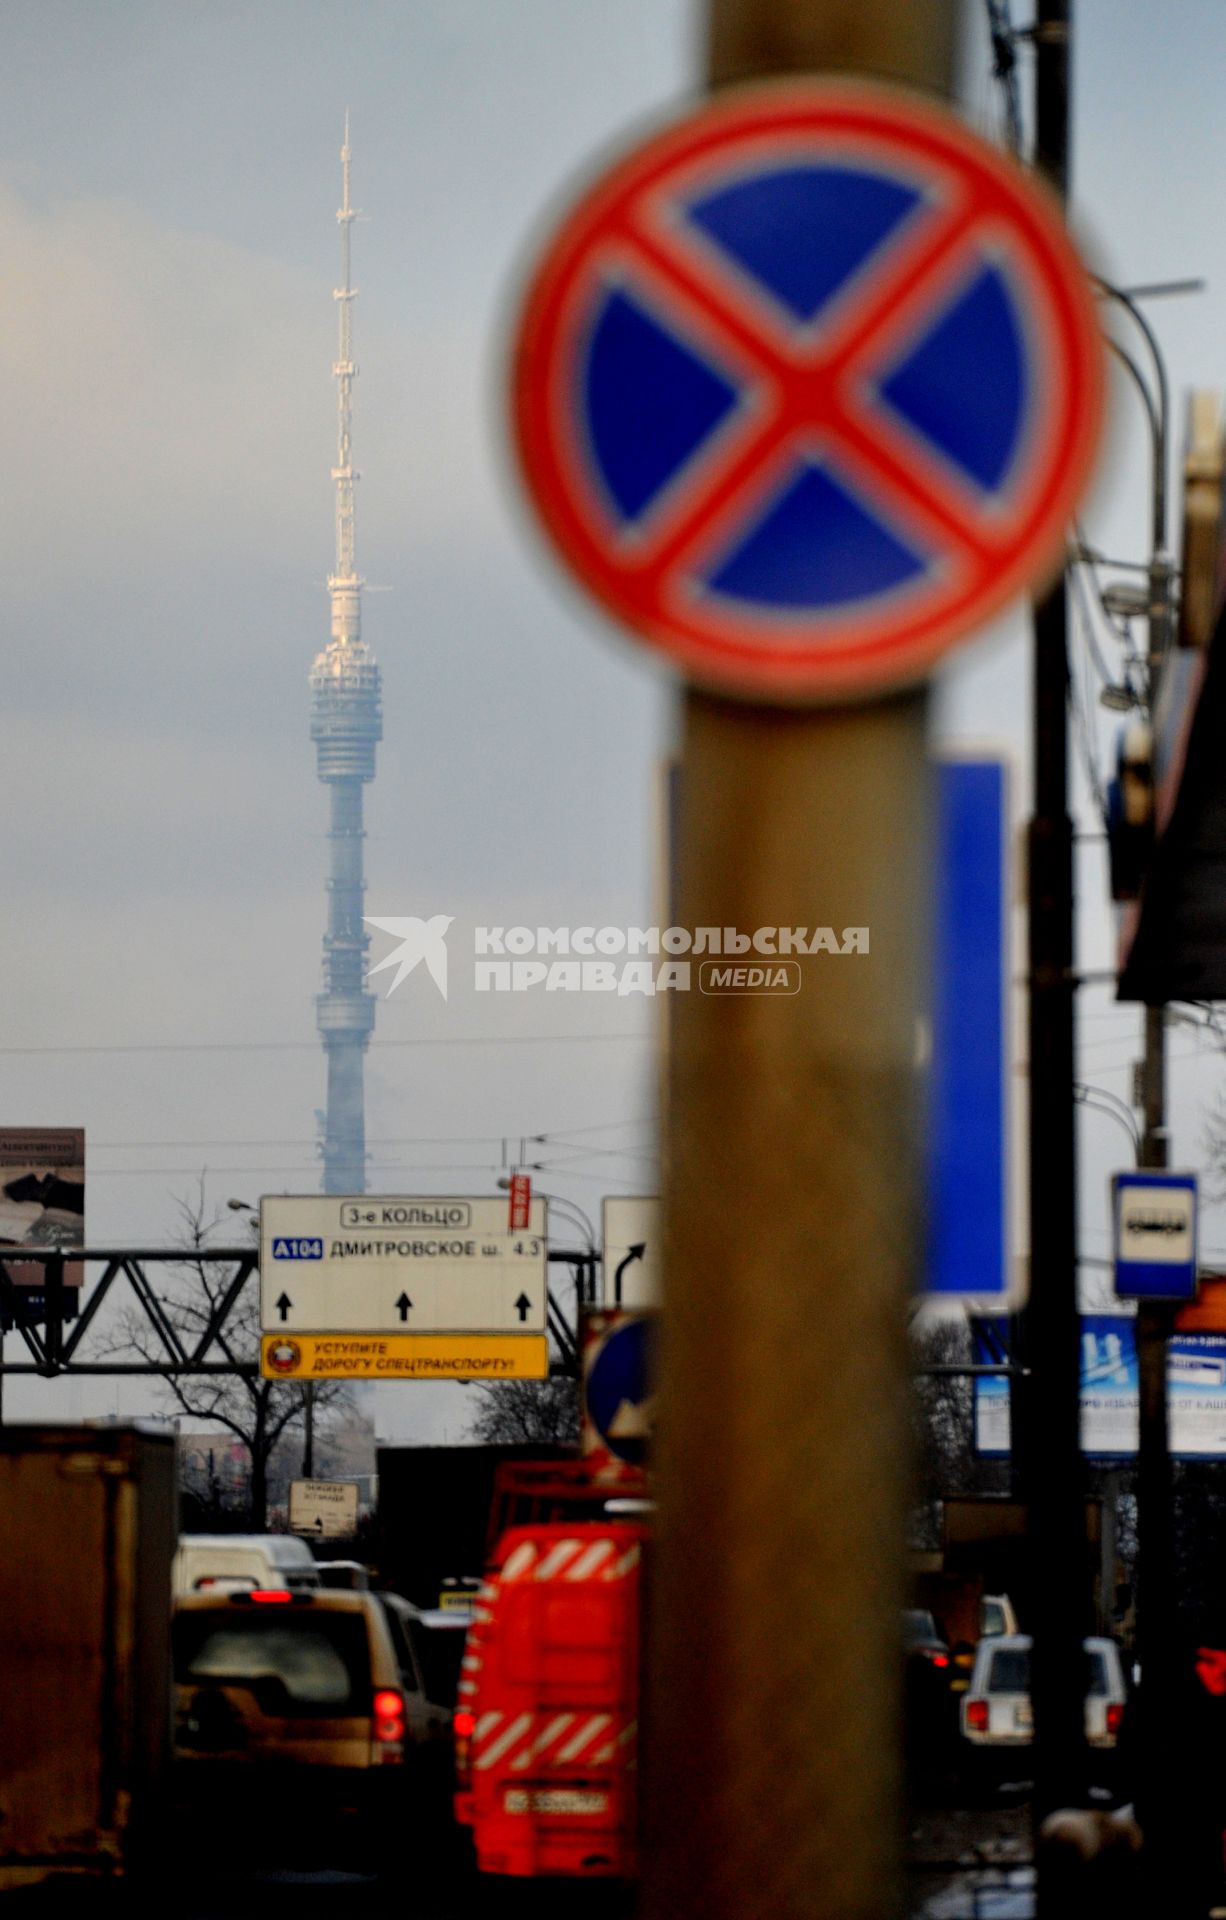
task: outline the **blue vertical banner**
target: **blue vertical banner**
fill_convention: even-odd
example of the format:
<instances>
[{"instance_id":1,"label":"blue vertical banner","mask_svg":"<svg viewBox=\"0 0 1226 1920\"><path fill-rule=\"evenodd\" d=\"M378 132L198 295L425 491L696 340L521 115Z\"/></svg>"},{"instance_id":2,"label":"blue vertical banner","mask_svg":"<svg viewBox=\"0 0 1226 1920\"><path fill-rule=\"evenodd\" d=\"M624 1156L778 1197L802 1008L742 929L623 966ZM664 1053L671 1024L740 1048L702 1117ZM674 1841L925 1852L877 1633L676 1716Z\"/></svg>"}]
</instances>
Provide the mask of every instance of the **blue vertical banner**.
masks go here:
<instances>
[{"instance_id":1,"label":"blue vertical banner","mask_svg":"<svg viewBox=\"0 0 1226 1920\"><path fill-rule=\"evenodd\" d=\"M1007 776L1003 760L945 760L937 766L932 975L932 1044L928 1091L928 1174L927 1289L932 1294L1002 1301L1009 1292L1008 1176L1008 993Z\"/></svg>"}]
</instances>

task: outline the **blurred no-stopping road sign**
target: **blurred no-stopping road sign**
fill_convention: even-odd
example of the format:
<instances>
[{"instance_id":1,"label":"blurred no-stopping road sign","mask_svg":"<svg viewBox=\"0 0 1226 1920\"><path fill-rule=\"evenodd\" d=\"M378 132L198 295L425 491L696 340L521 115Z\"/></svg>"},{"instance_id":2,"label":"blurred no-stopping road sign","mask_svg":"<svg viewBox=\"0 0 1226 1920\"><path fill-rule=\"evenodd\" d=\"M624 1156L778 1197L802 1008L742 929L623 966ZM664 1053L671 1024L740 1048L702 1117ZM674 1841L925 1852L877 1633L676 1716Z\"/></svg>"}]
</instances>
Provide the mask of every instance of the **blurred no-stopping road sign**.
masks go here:
<instances>
[{"instance_id":1,"label":"blurred no-stopping road sign","mask_svg":"<svg viewBox=\"0 0 1226 1920\"><path fill-rule=\"evenodd\" d=\"M632 150L581 196L544 250L523 303L515 345L512 402L519 463L534 506L562 559L616 618L699 680L752 697L830 703L921 677L934 660L1057 561L1065 527L1088 476L1101 418L1102 353L1089 285L1052 200L1007 159L934 105L902 94L839 80L785 83L725 95Z\"/></svg>"}]
</instances>

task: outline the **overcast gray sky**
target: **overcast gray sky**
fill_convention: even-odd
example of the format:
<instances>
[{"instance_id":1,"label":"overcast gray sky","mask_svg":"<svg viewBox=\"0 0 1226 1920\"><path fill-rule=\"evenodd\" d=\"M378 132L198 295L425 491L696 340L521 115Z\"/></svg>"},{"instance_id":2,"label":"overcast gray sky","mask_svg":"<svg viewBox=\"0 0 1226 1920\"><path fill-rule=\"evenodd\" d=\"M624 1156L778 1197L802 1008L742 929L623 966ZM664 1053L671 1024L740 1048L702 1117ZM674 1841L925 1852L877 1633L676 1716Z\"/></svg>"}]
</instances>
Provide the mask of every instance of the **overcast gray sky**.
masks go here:
<instances>
[{"instance_id":1,"label":"overcast gray sky","mask_svg":"<svg viewBox=\"0 0 1226 1920\"><path fill-rule=\"evenodd\" d=\"M0 728L4 815L0 1123L88 1128L90 1240L161 1240L202 1168L212 1201L317 1185L314 1114L324 1095L314 1017L323 911L325 797L314 778L305 675L328 630L339 135L351 109L354 201L370 215L354 232L359 567L369 581L364 627L384 670L385 737L367 810L369 911L534 925L653 919L654 775L672 725L666 676L607 629L549 569L515 496L500 443L502 360L516 283L580 165L698 84L698 0L407 0L341 8L321 0L128 0L124 6L7 0L0 107L3 562L10 664ZM367 1075L373 1187L487 1192L509 1138L548 1132L546 1186L596 1214L602 1193L651 1190L649 1017L643 1001L464 999L444 1008L420 970L380 1012ZM1176 393L1221 379L1226 310L1221 211L1226 135L1213 93L1226 64L1226 11L1214 0L1185 0L1165 13L1136 0L1082 0L1077 9L1076 218L1109 274L1126 284L1203 274L1207 294L1153 305ZM1025 754L1026 650L1018 617L944 676L942 732ZM1144 557L1147 482L1135 400L1121 391L1108 469L1086 522L1107 553ZM1138 1023L1100 991L1085 996L1086 1075L1122 1094ZM1216 1068L1193 1035L1175 1040L1176 1156L1197 1163ZM1095 1118L1086 1137L1088 1246L1106 1247L1100 1180L1124 1143ZM969 7L966 110L984 132L1000 133L977 8ZM1097 854L1086 859L1086 960L1106 965L1111 945ZM386 1400L388 1427L417 1432L444 1403L414 1387ZM12 1406L50 1416L77 1408L73 1392L15 1391Z\"/></svg>"}]
</instances>

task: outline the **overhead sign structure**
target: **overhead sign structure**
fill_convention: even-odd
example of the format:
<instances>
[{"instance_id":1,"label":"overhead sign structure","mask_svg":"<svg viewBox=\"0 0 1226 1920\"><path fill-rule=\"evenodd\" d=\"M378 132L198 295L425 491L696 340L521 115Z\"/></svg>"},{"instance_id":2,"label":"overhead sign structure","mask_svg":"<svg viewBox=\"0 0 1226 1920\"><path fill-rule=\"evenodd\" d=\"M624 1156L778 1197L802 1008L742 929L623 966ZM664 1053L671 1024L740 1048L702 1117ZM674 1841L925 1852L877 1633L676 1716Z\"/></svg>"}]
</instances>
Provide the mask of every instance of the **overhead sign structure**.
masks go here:
<instances>
[{"instance_id":1,"label":"overhead sign structure","mask_svg":"<svg viewBox=\"0 0 1226 1920\"><path fill-rule=\"evenodd\" d=\"M531 1201L528 1228L511 1232L503 1196L267 1196L260 1208L262 1370L267 1377L545 1377L546 1371L547 1250L544 1200Z\"/></svg>"},{"instance_id":2,"label":"overhead sign structure","mask_svg":"<svg viewBox=\"0 0 1226 1920\"><path fill-rule=\"evenodd\" d=\"M1195 1174L1145 1170L1114 1175L1112 1183L1116 1293L1120 1298L1193 1300L1197 1290L1197 1180Z\"/></svg>"},{"instance_id":3,"label":"overhead sign structure","mask_svg":"<svg viewBox=\"0 0 1226 1920\"><path fill-rule=\"evenodd\" d=\"M1065 530L1089 475L1102 414L1102 347L1090 287L1053 200L1011 161L930 102L841 79L784 83L729 92L631 151L583 193L546 247L527 288L515 340L512 405L518 460L532 501L561 559L620 622L702 682L755 698L837 703L922 677L938 657L1058 562Z\"/></svg>"},{"instance_id":4,"label":"overhead sign structure","mask_svg":"<svg viewBox=\"0 0 1226 1920\"><path fill-rule=\"evenodd\" d=\"M292 1532L315 1538L350 1538L358 1529L359 1491L355 1482L331 1482L311 1479L291 1481L289 1491L289 1527Z\"/></svg>"},{"instance_id":5,"label":"overhead sign structure","mask_svg":"<svg viewBox=\"0 0 1226 1920\"><path fill-rule=\"evenodd\" d=\"M610 1307L658 1307L661 1296L661 1243L660 1202L658 1197L617 1197L605 1197L602 1206L602 1230L603 1302Z\"/></svg>"}]
</instances>

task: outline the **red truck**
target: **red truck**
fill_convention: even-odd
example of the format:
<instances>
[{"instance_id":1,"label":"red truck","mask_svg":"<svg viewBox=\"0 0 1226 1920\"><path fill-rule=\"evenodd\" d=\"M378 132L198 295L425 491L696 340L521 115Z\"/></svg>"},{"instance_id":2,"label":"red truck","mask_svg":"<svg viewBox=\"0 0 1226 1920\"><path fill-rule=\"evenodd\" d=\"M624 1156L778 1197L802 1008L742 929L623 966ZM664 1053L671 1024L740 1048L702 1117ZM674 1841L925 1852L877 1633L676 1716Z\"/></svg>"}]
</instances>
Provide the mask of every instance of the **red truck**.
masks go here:
<instances>
[{"instance_id":1,"label":"red truck","mask_svg":"<svg viewBox=\"0 0 1226 1920\"><path fill-rule=\"evenodd\" d=\"M479 1871L512 1876L636 1877L638 1861L636 1796L642 1554L649 1535L641 1499L628 1496L627 1484L601 1485L576 1462L565 1471L513 1476L519 1487L501 1487L503 1510L565 1511L567 1517L523 1519L498 1527L498 1535L467 1638L456 1717L457 1817L471 1828Z\"/></svg>"}]
</instances>

